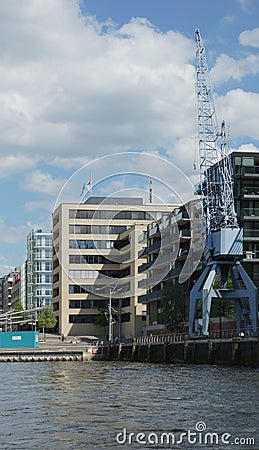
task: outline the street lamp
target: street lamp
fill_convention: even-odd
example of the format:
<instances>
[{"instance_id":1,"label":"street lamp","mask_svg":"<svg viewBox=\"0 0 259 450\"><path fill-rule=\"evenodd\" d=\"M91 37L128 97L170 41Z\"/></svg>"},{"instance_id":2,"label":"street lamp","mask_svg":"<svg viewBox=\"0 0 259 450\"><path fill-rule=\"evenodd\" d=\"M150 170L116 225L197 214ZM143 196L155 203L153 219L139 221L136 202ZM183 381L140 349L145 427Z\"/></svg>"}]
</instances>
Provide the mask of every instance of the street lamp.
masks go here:
<instances>
[{"instance_id":1,"label":"street lamp","mask_svg":"<svg viewBox=\"0 0 259 450\"><path fill-rule=\"evenodd\" d=\"M10 322L9 327L9 331L13 332L12 331L12 324L11 309L12 304L10 301L8 304L9 320Z\"/></svg>"},{"instance_id":2,"label":"street lamp","mask_svg":"<svg viewBox=\"0 0 259 450\"><path fill-rule=\"evenodd\" d=\"M115 311L112 307L112 294L119 292L122 288L120 288L117 290L116 291L116 286L112 288L111 286L109 289L109 294L108 313L108 341L110 345L113 339L113 326L116 322L113 317L112 314L113 310L115 313ZM106 287L105 285L104 287L100 288L96 288L97 291L100 291Z\"/></svg>"}]
</instances>

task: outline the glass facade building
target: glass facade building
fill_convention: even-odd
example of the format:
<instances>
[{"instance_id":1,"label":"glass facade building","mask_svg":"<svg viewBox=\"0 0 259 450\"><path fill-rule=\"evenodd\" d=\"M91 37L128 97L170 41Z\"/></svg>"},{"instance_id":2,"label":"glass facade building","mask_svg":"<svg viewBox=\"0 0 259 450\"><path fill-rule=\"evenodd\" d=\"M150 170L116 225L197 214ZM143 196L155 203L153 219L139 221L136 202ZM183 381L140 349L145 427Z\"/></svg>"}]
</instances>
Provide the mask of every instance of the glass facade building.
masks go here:
<instances>
[{"instance_id":1,"label":"glass facade building","mask_svg":"<svg viewBox=\"0 0 259 450\"><path fill-rule=\"evenodd\" d=\"M52 233L46 233L41 230L32 230L27 237L27 300L26 309L45 306L52 306Z\"/></svg>"}]
</instances>

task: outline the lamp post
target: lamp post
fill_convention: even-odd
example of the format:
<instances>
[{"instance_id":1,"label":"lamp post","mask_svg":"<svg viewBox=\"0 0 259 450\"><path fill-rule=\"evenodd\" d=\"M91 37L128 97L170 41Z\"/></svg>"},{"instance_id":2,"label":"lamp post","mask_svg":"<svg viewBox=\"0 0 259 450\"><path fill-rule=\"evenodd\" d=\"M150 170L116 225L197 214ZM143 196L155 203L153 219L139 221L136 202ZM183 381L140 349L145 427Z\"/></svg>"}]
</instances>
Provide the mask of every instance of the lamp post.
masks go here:
<instances>
[{"instance_id":1,"label":"lamp post","mask_svg":"<svg viewBox=\"0 0 259 450\"><path fill-rule=\"evenodd\" d=\"M12 304L10 301L8 304L9 320L10 322L9 327L9 331L12 332L12 323L11 308Z\"/></svg>"},{"instance_id":2,"label":"lamp post","mask_svg":"<svg viewBox=\"0 0 259 450\"><path fill-rule=\"evenodd\" d=\"M110 344L112 341L113 336L112 335L112 324L113 326L112 320L113 322L112 313L112 297L111 299L112 293L112 288L110 288L109 296L108 313L108 340Z\"/></svg>"},{"instance_id":3,"label":"lamp post","mask_svg":"<svg viewBox=\"0 0 259 450\"><path fill-rule=\"evenodd\" d=\"M108 340L109 344L111 344L113 339L113 325L117 322L113 319L112 312L113 311L112 304L112 294L119 292L122 288L116 290L116 286L112 288L111 286L109 289L109 294L108 313ZM104 287L100 288L96 288L96 290L100 291L106 287L105 285Z\"/></svg>"}]
</instances>

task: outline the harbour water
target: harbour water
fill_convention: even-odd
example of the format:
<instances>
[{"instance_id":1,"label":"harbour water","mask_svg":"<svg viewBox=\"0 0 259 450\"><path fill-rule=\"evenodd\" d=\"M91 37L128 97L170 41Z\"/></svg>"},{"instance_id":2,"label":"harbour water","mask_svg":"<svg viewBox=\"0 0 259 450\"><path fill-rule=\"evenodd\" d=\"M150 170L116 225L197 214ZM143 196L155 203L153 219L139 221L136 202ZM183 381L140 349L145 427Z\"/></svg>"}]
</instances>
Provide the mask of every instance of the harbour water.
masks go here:
<instances>
[{"instance_id":1,"label":"harbour water","mask_svg":"<svg viewBox=\"0 0 259 450\"><path fill-rule=\"evenodd\" d=\"M160 365L117 362L47 362L43 363L1 363L0 408L1 412L0 431L0 449L38 450L57 449L71 450L80 449L151 449L170 448L174 449L209 448L259 448L259 412L258 403L259 381L259 369L231 367ZM214 433L212 445L210 433Z\"/></svg>"}]
</instances>

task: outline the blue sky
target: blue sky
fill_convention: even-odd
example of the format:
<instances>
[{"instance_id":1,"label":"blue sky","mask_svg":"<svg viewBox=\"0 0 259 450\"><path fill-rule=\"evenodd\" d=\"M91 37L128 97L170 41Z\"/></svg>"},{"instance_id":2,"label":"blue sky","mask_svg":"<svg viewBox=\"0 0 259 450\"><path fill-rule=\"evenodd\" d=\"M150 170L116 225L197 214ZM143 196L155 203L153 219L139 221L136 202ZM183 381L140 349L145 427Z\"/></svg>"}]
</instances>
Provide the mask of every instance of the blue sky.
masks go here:
<instances>
[{"instance_id":1,"label":"blue sky","mask_svg":"<svg viewBox=\"0 0 259 450\"><path fill-rule=\"evenodd\" d=\"M259 136L258 125L259 102L258 83L259 61L259 4L257 0L181 0L83 0L44 0L11 0L0 2L0 49L1 97L0 144L1 159L0 176L1 198L0 229L0 273L5 274L12 268L23 263L26 253L26 236L33 226L48 231L51 227L51 213L58 198L63 201L79 201L82 183L93 173L94 193L102 195L120 194L131 195L130 189L134 187L145 197L149 178L153 178L153 189L159 200L174 202L178 199L187 199L191 192L188 186L198 177L191 169L195 154L196 119L195 115L194 58L195 53L194 30L199 27L206 45L219 121L225 119L230 130L230 149L258 149ZM131 157L129 152L141 153L146 152L152 156L143 158ZM123 176L125 172L135 172L143 177ZM173 188L165 191L164 181ZM106 156L120 152L121 156ZM65 183L65 187L59 197L60 190Z\"/></svg>"}]
</instances>

